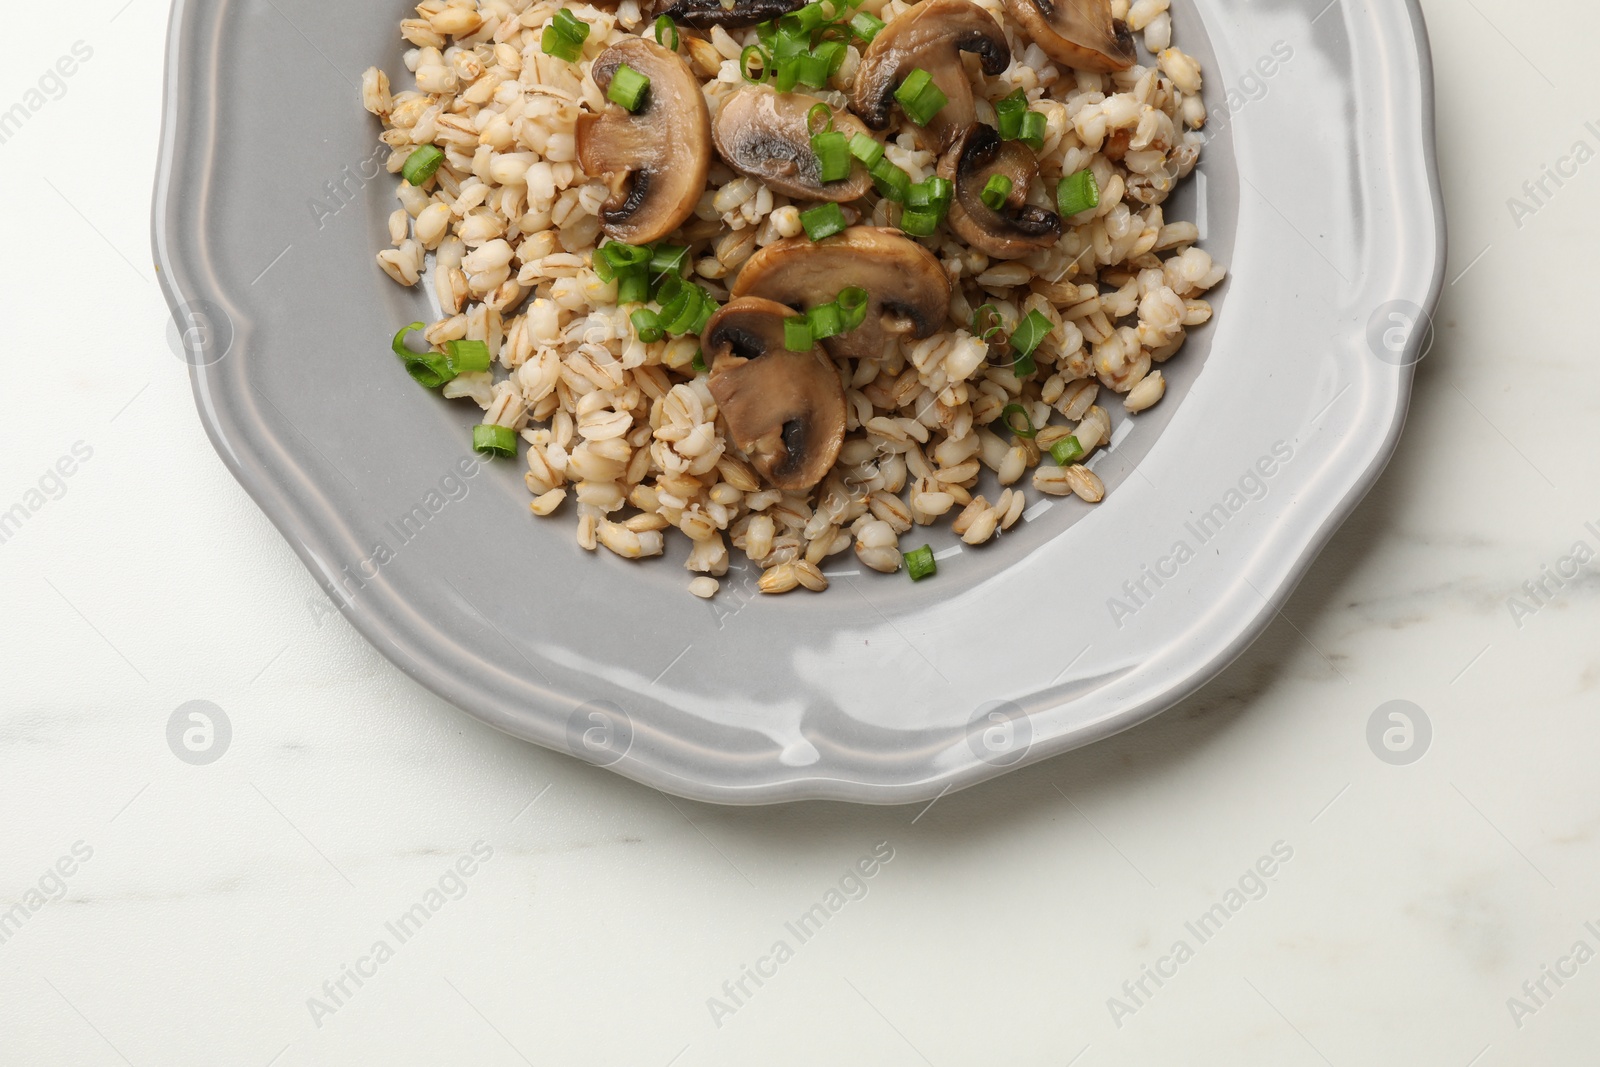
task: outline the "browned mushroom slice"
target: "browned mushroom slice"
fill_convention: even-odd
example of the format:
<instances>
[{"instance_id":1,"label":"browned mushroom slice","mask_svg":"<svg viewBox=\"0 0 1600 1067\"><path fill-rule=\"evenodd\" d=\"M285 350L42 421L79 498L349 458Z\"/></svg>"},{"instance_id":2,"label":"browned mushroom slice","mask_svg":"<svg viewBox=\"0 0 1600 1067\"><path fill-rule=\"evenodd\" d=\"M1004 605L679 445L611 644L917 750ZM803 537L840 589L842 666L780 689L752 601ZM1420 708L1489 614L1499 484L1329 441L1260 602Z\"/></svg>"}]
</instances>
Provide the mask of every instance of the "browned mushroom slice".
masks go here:
<instances>
[{"instance_id":1,"label":"browned mushroom slice","mask_svg":"<svg viewBox=\"0 0 1600 1067\"><path fill-rule=\"evenodd\" d=\"M848 178L823 183L820 179L820 164L812 149L807 112L820 102L814 97L791 93L779 93L763 87L745 87L733 93L723 104L713 126L714 141L721 156L733 168L767 183L773 190L799 199L843 202L861 198L872 185L867 169L852 157L851 172ZM869 134L866 126L846 111L832 111L833 129L846 135Z\"/></svg>"},{"instance_id":2,"label":"browned mushroom slice","mask_svg":"<svg viewBox=\"0 0 1600 1067\"><path fill-rule=\"evenodd\" d=\"M732 300L711 317L702 336L702 349L709 361L709 386L732 440L773 487L787 491L809 490L822 480L838 459L847 418L840 373L821 350L815 346L801 353L784 348L784 320L797 315L792 309L770 300L749 297Z\"/></svg>"},{"instance_id":3,"label":"browned mushroom slice","mask_svg":"<svg viewBox=\"0 0 1600 1067\"><path fill-rule=\"evenodd\" d=\"M919 140L932 151L942 152L976 119L972 89L959 53L968 51L978 55L983 73L992 77L1004 72L1012 57L1005 33L993 17L970 0L924 0L890 21L876 36L861 60L854 85L853 108L867 125L879 131L889 127L896 88L915 68L926 70L949 101L919 134Z\"/></svg>"},{"instance_id":4,"label":"browned mushroom slice","mask_svg":"<svg viewBox=\"0 0 1600 1067\"><path fill-rule=\"evenodd\" d=\"M592 77L604 95L618 66L625 64L651 80L642 105L633 114L609 102L601 114L580 114L576 127L576 151L585 173L605 178L611 194L601 207L603 230L616 241L643 245L666 236L690 217L705 186L711 154L710 117L699 83L679 55L643 38L629 37L603 51L592 64Z\"/></svg>"},{"instance_id":5,"label":"browned mushroom slice","mask_svg":"<svg viewBox=\"0 0 1600 1067\"><path fill-rule=\"evenodd\" d=\"M937 258L921 245L893 230L858 225L817 243L804 236L779 241L757 252L744 264L732 288L733 297L758 296L804 311L832 301L844 288L859 287L869 293L865 320L857 328L825 339L822 343L834 357L862 358L881 354L892 337L926 338L941 328L947 319L951 294L950 282Z\"/></svg>"},{"instance_id":6,"label":"browned mushroom slice","mask_svg":"<svg viewBox=\"0 0 1600 1067\"><path fill-rule=\"evenodd\" d=\"M705 31L718 25L725 29L749 26L776 19L802 6L807 0L686 0L656 0L647 6L645 18L651 22L663 14L675 20Z\"/></svg>"},{"instance_id":7,"label":"browned mushroom slice","mask_svg":"<svg viewBox=\"0 0 1600 1067\"><path fill-rule=\"evenodd\" d=\"M1038 162L1034 152L1020 141L1003 141L991 126L976 124L941 158L936 172L954 183L955 192L946 222L957 236L993 259L1016 259L1056 243L1063 229L1059 215L1027 202L1029 190L1037 176ZM982 202L982 193L992 175L1002 175L1011 181L1011 191L999 211Z\"/></svg>"},{"instance_id":8,"label":"browned mushroom slice","mask_svg":"<svg viewBox=\"0 0 1600 1067\"><path fill-rule=\"evenodd\" d=\"M1058 62L1085 72L1110 73L1128 69L1138 59L1133 36L1126 23L1113 17L1110 0L1004 0L1007 11L1045 53Z\"/></svg>"}]
</instances>

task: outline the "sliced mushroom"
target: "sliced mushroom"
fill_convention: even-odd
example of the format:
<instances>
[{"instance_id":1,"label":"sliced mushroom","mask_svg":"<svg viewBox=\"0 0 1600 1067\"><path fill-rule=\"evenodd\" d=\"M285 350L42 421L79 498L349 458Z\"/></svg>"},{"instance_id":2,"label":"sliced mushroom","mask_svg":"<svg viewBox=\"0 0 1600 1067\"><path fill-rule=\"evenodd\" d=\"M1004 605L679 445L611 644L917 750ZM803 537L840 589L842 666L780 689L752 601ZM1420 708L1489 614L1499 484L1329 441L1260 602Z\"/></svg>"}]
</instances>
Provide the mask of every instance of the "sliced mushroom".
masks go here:
<instances>
[{"instance_id":1,"label":"sliced mushroom","mask_svg":"<svg viewBox=\"0 0 1600 1067\"><path fill-rule=\"evenodd\" d=\"M576 127L576 151L586 174L604 177L612 193L600 208L603 228L611 238L631 244L646 244L666 236L691 216L706 182L711 155L710 118L700 84L679 55L643 38L629 37L607 48L593 62L591 73L602 94L606 93L616 69L624 63L651 80L643 102L634 114L612 103L600 114L580 114Z\"/></svg>"},{"instance_id":2,"label":"sliced mushroom","mask_svg":"<svg viewBox=\"0 0 1600 1067\"><path fill-rule=\"evenodd\" d=\"M954 183L955 190L947 221L956 235L988 256L999 259L1017 259L1054 244L1062 233L1061 217L1047 209L1027 203L1028 193L1038 173L1038 161L1034 152L1019 140L1003 141L991 126L976 124L940 160L936 173ZM1005 203L996 211L982 201L982 193L992 175L1003 175L1013 183Z\"/></svg>"},{"instance_id":3,"label":"sliced mushroom","mask_svg":"<svg viewBox=\"0 0 1600 1067\"><path fill-rule=\"evenodd\" d=\"M1046 54L1058 62L1085 72L1108 73L1126 70L1135 63L1137 56L1133 35L1126 23L1113 17L1111 0L1004 0L1007 11Z\"/></svg>"},{"instance_id":4,"label":"sliced mushroom","mask_svg":"<svg viewBox=\"0 0 1600 1067\"><path fill-rule=\"evenodd\" d=\"M862 58L854 84L853 109L873 129L882 130L889 127L897 86L917 68L925 69L949 101L919 134L919 140L932 151L943 152L976 118L972 89L959 53L968 52L978 55L983 72L991 77L1001 74L1010 63L1011 51L1002 27L985 10L968 0L925 0L899 15L878 33Z\"/></svg>"},{"instance_id":5,"label":"sliced mushroom","mask_svg":"<svg viewBox=\"0 0 1600 1067\"><path fill-rule=\"evenodd\" d=\"M775 19L802 6L807 0L656 0L647 6L644 19L652 22L662 15L706 31L715 25L725 29L748 26Z\"/></svg>"},{"instance_id":6,"label":"sliced mushroom","mask_svg":"<svg viewBox=\"0 0 1600 1067\"><path fill-rule=\"evenodd\" d=\"M852 157L849 178L821 183L819 162L812 150L808 113L820 101L808 95L775 92L764 87L745 87L731 94L722 105L713 127L714 142L723 159L737 170L767 183L773 190L799 199L843 202L861 198L872 185L867 169ZM834 129L847 135L868 134L867 127L847 111L831 111Z\"/></svg>"},{"instance_id":7,"label":"sliced mushroom","mask_svg":"<svg viewBox=\"0 0 1600 1067\"><path fill-rule=\"evenodd\" d=\"M797 315L792 309L770 300L750 297L732 300L711 317L702 336L702 350L710 360L709 387L732 439L773 487L787 491L807 491L820 482L837 461L847 420L841 375L819 347L792 353L784 345L784 320Z\"/></svg>"},{"instance_id":8,"label":"sliced mushroom","mask_svg":"<svg viewBox=\"0 0 1600 1067\"><path fill-rule=\"evenodd\" d=\"M881 354L891 337L901 335L916 339L927 338L943 326L948 315L951 293L950 282L937 258L923 246L894 230L856 225L818 243L803 235L774 243L757 252L743 266L732 288L733 297L758 296L804 311L834 300L843 288L858 287L869 293L866 317L858 328L824 339L823 344L834 357L862 358Z\"/></svg>"}]
</instances>

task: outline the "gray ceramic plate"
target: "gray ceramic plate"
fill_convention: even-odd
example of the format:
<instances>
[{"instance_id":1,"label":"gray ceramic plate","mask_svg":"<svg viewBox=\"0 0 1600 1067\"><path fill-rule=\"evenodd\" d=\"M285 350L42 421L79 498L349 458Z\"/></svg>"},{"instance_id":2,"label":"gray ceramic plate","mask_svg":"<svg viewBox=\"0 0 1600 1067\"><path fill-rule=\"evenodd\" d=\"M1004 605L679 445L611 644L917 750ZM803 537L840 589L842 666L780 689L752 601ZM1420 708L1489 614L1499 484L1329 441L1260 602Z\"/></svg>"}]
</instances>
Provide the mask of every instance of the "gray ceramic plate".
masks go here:
<instances>
[{"instance_id":1,"label":"gray ceramic plate","mask_svg":"<svg viewBox=\"0 0 1600 1067\"><path fill-rule=\"evenodd\" d=\"M396 325L426 316L421 295L397 288L375 268L395 179L376 175L375 124L358 106L358 75L373 62L398 72L400 3L328 4L310 0L176 0L170 32L165 121L152 228L164 288L183 334L199 410L218 452L352 622L384 654L423 685L496 727L683 796L738 804L821 797L880 803L920 801L1106 736L1157 714L1214 676L1255 637L1383 467L1401 432L1415 360L1425 353L1444 262L1444 222L1434 163L1430 64L1421 12L1405 0L1174 0L1178 44L1204 61L1212 139L1178 212L1202 222L1206 247L1231 268L1213 320L1171 364L1168 398L1124 426L1097 468L1112 492L1099 508L1052 499L997 542L965 552L939 531L940 574L919 584L833 562L834 587L823 596L758 597L751 572L730 574L714 602L689 597L680 555L637 565L577 548L569 522L532 520L518 462L474 465L465 446L478 409L418 390L387 349Z\"/></svg>"}]
</instances>

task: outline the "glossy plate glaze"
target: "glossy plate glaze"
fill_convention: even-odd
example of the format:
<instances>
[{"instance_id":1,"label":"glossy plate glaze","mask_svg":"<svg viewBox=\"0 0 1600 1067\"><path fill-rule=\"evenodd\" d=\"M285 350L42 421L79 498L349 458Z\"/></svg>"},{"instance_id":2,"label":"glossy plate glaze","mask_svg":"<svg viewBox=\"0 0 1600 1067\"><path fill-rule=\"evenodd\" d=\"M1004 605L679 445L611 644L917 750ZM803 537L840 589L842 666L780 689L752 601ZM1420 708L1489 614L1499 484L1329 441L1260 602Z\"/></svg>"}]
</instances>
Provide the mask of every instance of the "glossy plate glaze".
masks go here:
<instances>
[{"instance_id":1,"label":"glossy plate glaze","mask_svg":"<svg viewBox=\"0 0 1600 1067\"><path fill-rule=\"evenodd\" d=\"M1017 528L977 551L930 530L941 571L924 583L857 570L851 554L832 558L828 593L761 598L748 563L707 603L688 595L683 550L640 564L577 548L570 520L533 520L518 461L477 462L466 447L478 409L416 388L387 347L397 325L430 315L420 292L402 291L375 268L396 179L380 172L376 122L359 108L359 73L372 63L400 71L399 3L330 5L309 0L176 0L170 32L165 120L152 226L163 285L185 342L199 411L218 452L349 619L372 644L418 682L491 725L679 795L731 804L824 798L880 803L921 801L1123 730L1165 709L1219 672L1262 630L1334 530L1373 483L1396 445L1444 266L1444 221L1434 164L1430 61L1421 14L1412 0L1174 0L1177 43L1203 61L1211 119L1202 167L1170 213L1201 221L1206 248L1230 267L1213 319L1166 368L1172 384L1162 404L1119 425L1115 446L1095 466L1111 491L1101 506L1039 497Z\"/></svg>"}]
</instances>

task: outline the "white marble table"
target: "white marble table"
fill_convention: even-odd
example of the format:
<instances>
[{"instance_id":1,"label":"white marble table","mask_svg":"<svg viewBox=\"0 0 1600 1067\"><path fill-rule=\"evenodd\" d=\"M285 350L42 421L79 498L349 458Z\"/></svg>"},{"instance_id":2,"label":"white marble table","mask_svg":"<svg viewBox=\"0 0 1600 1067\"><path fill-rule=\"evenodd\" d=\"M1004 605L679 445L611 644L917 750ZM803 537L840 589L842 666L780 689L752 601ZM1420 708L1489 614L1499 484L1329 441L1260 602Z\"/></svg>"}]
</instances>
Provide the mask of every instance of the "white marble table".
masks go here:
<instances>
[{"instance_id":1,"label":"white marble table","mask_svg":"<svg viewBox=\"0 0 1600 1067\"><path fill-rule=\"evenodd\" d=\"M1411 422L1392 466L1258 645L1199 695L1142 729L939 802L926 811L817 805L731 811L681 802L496 734L406 681L343 623L203 438L146 251L165 12L160 0L91 0L71 19L41 19L0 75L0 110L27 96L59 56L78 56L0 146L7 196L0 278L8 327L0 510L25 501L30 517L0 545L0 814L0 1065L503 1065L992 1064L1557 1065L1592 1063L1600 1036L1600 798L1600 607L1594 561L1533 597L1528 590L1575 552L1600 553L1600 373L1594 362L1598 166L1583 165L1531 213L1507 205L1580 140L1600 148L1593 46L1600 13L1580 0L1429 2L1453 253L1436 348L1421 366ZM1412 701L1432 725L1424 757L1396 766L1368 747L1368 719L1389 700ZM168 749L169 718L197 699L223 709L232 734L221 760L192 766Z\"/></svg>"}]
</instances>

